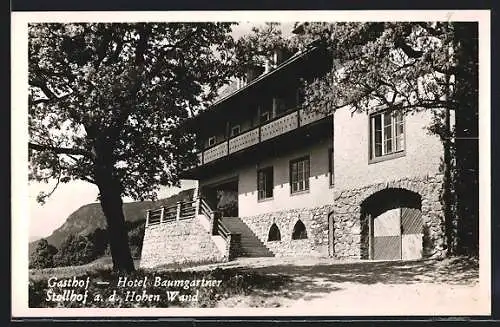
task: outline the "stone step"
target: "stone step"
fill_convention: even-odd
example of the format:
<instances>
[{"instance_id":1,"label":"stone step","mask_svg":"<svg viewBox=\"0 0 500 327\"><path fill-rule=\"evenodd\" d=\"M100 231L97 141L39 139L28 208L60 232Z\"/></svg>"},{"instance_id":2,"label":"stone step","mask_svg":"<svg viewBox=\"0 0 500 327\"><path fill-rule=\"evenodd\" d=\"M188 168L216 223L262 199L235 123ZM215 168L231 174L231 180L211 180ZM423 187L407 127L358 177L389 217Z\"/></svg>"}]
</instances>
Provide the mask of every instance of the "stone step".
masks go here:
<instances>
[{"instance_id":1,"label":"stone step","mask_svg":"<svg viewBox=\"0 0 500 327\"><path fill-rule=\"evenodd\" d=\"M251 257L263 257L274 256L272 252L263 244L253 232L240 218L236 217L223 217L222 221L225 227L230 231L241 235L240 245L241 247L241 252L240 256Z\"/></svg>"}]
</instances>

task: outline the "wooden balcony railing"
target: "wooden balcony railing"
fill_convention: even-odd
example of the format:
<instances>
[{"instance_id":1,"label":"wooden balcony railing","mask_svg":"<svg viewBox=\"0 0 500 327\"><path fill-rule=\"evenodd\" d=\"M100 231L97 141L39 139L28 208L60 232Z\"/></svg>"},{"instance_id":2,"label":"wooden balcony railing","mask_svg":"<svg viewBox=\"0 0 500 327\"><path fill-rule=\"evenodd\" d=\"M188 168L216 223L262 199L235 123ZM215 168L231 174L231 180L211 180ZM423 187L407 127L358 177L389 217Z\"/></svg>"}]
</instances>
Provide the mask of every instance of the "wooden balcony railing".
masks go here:
<instances>
[{"instance_id":1,"label":"wooden balcony railing","mask_svg":"<svg viewBox=\"0 0 500 327\"><path fill-rule=\"evenodd\" d=\"M218 159L252 146L261 142L268 140L319 120L325 118L327 114L316 111L301 109L273 119L261 125L234 137L212 146L202 152L198 153L199 165L205 164Z\"/></svg>"},{"instance_id":2,"label":"wooden balcony railing","mask_svg":"<svg viewBox=\"0 0 500 327\"><path fill-rule=\"evenodd\" d=\"M226 141L214 146L203 152L203 163L207 163L209 162L225 156L228 155L228 143L229 142Z\"/></svg>"},{"instance_id":3,"label":"wooden balcony railing","mask_svg":"<svg viewBox=\"0 0 500 327\"><path fill-rule=\"evenodd\" d=\"M261 141L267 140L295 129L298 127L298 112L296 111L294 112L274 120L260 127L261 129Z\"/></svg>"},{"instance_id":4,"label":"wooden balcony railing","mask_svg":"<svg viewBox=\"0 0 500 327\"><path fill-rule=\"evenodd\" d=\"M304 126L318 120L322 119L327 116L327 114L322 112L302 109L301 111L300 109L300 126Z\"/></svg>"},{"instance_id":5,"label":"wooden balcony railing","mask_svg":"<svg viewBox=\"0 0 500 327\"><path fill-rule=\"evenodd\" d=\"M233 153L238 151L256 144L259 143L259 128L255 128L251 130L237 136L229 140L229 153Z\"/></svg>"}]
</instances>

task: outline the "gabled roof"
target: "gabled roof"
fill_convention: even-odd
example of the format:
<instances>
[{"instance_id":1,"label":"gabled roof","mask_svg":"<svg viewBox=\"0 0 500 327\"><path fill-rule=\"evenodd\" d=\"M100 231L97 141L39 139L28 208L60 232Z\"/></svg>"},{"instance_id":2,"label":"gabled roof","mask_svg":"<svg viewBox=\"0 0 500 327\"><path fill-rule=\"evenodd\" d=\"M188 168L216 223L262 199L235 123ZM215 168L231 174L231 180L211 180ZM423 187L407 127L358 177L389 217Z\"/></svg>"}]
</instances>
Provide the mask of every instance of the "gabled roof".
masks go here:
<instances>
[{"instance_id":1,"label":"gabled roof","mask_svg":"<svg viewBox=\"0 0 500 327\"><path fill-rule=\"evenodd\" d=\"M302 58L313 51L318 48L316 42L312 42L314 43L309 44L305 49L296 53L272 70L259 76L244 86L225 96L221 97L210 106L211 108L215 107L231 98L232 97L242 92L263 80L284 69L292 63ZM211 111L209 109L203 112Z\"/></svg>"}]
</instances>

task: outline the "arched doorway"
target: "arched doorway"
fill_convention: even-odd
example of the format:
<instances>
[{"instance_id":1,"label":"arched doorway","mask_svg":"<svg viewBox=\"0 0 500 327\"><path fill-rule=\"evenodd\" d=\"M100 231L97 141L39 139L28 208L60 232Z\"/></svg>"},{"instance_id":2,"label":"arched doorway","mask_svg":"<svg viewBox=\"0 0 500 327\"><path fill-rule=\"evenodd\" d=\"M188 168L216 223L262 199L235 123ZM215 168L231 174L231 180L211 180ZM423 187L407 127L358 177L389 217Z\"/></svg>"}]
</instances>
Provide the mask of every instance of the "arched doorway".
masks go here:
<instances>
[{"instance_id":1,"label":"arched doorway","mask_svg":"<svg viewBox=\"0 0 500 327\"><path fill-rule=\"evenodd\" d=\"M368 258L376 260L396 260L401 259L405 260L414 259L418 259L422 257L423 244L423 228L421 208L421 196L417 193L405 189L393 188L388 188L375 193L366 199L361 205L362 216L365 217L364 221L368 224L367 228L368 238Z\"/></svg>"}]
</instances>

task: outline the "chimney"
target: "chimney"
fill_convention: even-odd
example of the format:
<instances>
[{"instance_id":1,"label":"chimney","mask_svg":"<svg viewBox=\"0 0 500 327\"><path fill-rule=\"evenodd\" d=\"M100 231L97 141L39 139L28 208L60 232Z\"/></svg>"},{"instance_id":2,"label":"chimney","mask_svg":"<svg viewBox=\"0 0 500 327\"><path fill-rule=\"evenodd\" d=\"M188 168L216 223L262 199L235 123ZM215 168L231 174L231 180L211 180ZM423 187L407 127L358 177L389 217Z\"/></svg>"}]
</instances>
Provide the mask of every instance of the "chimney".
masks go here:
<instances>
[{"instance_id":1,"label":"chimney","mask_svg":"<svg viewBox=\"0 0 500 327\"><path fill-rule=\"evenodd\" d=\"M249 83L261 74L263 69L261 66L255 65L251 65L247 67L246 72L246 82Z\"/></svg>"},{"instance_id":2,"label":"chimney","mask_svg":"<svg viewBox=\"0 0 500 327\"><path fill-rule=\"evenodd\" d=\"M271 65L271 60L268 58L266 58L265 63L264 69L264 73L268 73L271 69L272 63Z\"/></svg>"}]
</instances>

